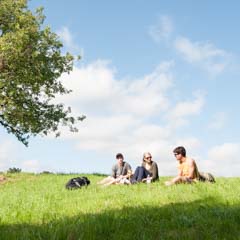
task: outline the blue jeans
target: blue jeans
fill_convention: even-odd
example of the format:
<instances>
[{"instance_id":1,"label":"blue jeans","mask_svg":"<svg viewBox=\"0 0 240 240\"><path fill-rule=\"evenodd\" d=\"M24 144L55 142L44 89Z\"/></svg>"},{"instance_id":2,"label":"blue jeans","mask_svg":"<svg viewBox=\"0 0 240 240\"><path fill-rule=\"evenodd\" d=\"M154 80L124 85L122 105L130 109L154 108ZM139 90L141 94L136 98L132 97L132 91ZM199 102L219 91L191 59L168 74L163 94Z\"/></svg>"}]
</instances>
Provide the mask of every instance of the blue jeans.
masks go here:
<instances>
[{"instance_id":1,"label":"blue jeans","mask_svg":"<svg viewBox=\"0 0 240 240\"><path fill-rule=\"evenodd\" d=\"M135 182L140 182L143 180L141 179L147 178L148 175L150 175L149 171L148 171L143 167L142 166L140 167L141 166L137 167L131 180L132 180L133 184Z\"/></svg>"}]
</instances>

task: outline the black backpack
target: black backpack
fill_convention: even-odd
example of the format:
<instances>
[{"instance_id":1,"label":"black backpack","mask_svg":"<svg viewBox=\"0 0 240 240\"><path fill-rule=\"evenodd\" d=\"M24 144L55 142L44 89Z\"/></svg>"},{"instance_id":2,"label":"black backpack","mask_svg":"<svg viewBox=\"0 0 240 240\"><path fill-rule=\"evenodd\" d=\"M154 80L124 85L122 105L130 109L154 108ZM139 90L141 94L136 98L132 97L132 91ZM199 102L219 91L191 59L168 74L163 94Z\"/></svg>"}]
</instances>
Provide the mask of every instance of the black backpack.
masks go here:
<instances>
[{"instance_id":1,"label":"black backpack","mask_svg":"<svg viewBox=\"0 0 240 240\"><path fill-rule=\"evenodd\" d=\"M88 186L90 184L90 180L86 177L75 177L77 178L73 178L68 181L65 186L67 190L77 189L81 188L83 186Z\"/></svg>"}]
</instances>

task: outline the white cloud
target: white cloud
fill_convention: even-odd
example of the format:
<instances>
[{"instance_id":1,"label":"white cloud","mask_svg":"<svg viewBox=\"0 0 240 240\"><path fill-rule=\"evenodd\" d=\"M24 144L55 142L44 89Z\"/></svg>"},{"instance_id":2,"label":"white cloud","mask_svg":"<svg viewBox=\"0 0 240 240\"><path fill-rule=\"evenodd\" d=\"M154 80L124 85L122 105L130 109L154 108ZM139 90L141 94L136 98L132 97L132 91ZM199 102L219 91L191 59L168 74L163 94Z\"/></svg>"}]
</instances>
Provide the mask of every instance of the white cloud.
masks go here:
<instances>
[{"instance_id":1,"label":"white cloud","mask_svg":"<svg viewBox=\"0 0 240 240\"><path fill-rule=\"evenodd\" d=\"M188 123L187 118L188 117L192 115L198 115L200 114L205 102L205 93L198 91L199 92L195 92L194 95L195 99L193 100L186 100L177 102L175 106L168 112L167 118L169 119L170 123L176 126L177 127L184 125Z\"/></svg>"},{"instance_id":2,"label":"white cloud","mask_svg":"<svg viewBox=\"0 0 240 240\"><path fill-rule=\"evenodd\" d=\"M173 31L174 26L173 25L172 21L170 17L166 15L164 15L159 18L157 23L156 24L149 27L149 33L151 37L152 37L154 41L159 42L163 40L168 40L171 35Z\"/></svg>"},{"instance_id":3,"label":"white cloud","mask_svg":"<svg viewBox=\"0 0 240 240\"><path fill-rule=\"evenodd\" d=\"M83 49L79 47L77 43L74 40L74 38L72 34L68 28L64 26L62 28L57 31L57 35L59 36L62 41L64 46L68 51L72 52L76 52L81 55L82 58L83 56Z\"/></svg>"},{"instance_id":4,"label":"white cloud","mask_svg":"<svg viewBox=\"0 0 240 240\"><path fill-rule=\"evenodd\" d=\"M240 169L239 156L240 143L223 143L225 144L218 145L211 148L208 152L208 156L207 160L203 163L205 170L206 171L212 172L219 176L239 176Z\"/></svg>"},{"instance_id":5,"label":"white cloud","mask_svg":"<svg viewBox=\"0 0 240 240\"><path fill-rule=\"evenodd\" d=\"M22 169L22 171L31 172L40 172L47 169L47 170L51 170L54 169L48 165L50 164L42 164L40 161L36 160L23 160L22 157L24 155L24 151L30 151L26 147L22 145L22 143L17 142L17 140L13 141L9 140L5 140L5 141L0 142L0 171L6 171L10 168L16 167Z\"/></svg>"},{"instance_id":6,"label":"white cloud","mask_svg":"<svg viewBox=\"0 0 240 240\"><path fill-rule=\"evenodd\" d=\"M214 45L209 42L193 42L187 38L185 37L179 37L175 40L174 44L175 48L182 57L188 62L192 64L197 65L201 68L208 72L213 77L223 72L227 67L229 63L230 58L230 54L225 51L221 49L216 48Z\"/></svg>"},{"instance_id":7,"label":"white cloud","mask_svg":"<svg viewBox=\"0 0 240 240\"><path fill-rule=\"evenodd\" d=\"M226 52L220 49L217 49L216 47L209 43L205 43L197 42L193 43L188 39L184 37L180 37L176 39L175 45L178 51L184 55L185 59L191 63L199 61L203 61L213 57L224 57L226 56Z\"/></svg>"},{"instance_id":8,"label":"white cloud","mask_svg":"<svg viewBox=\"0 0 240 240\"><path fill-rule=\"evenodd\" d=\"M214 115L211 120L211 121L208 126L209 129L217 130L222 129L225 125L227 121L227 114L224 112L219 112L215 114Z\"/></svg>"},{"instance_id":9,"label":"white cloud","mask_svg":"<svg viewBox=\"0 0 240 240\"><path fill-rule=\"evenodd\" d=\"M201 42L198 41L194 42L188 38L183 36L176 37L176 35L174 32L174 25L172 19L167 15L161 15L156 24L149 27L149 34L155 42L159 43L163 41L169 46L173 47L179 54L184 60L193 65L194 65L207 72L210 77L215 77L228 69L232 68L233 56L232 54L222 49L218 48L213 44L209 41Z\"/></svg>"},{"instance_id":10,"label":"white cloud","mask_svg":"<svg viewBox=\"0 0 240 240\"><path fill-rule=\"evenodd\" d=\"M164 63L160 65L150 74L138 79L124 79L118 80L115 76L116 70L106 61L98 60L88 65L79 68L75 67L73 72L69 75L66 74L61 77L61 80L67 88L75 90L71 94L58 98L57 100L70 104L81 111L86 111L91 113L112 114L128 114L135 115L146 118L166 110L169 104L169 101L165 94L168 89L172 87L172 77L169 70L173 63Z\"/></svg>"},{"instance_id":11,"label":"white cloud","mask_svg":"<svg viewBox=\"0 0 240 240\"><path fill-rule=\"evenodd\" d=\"M163 62L150 73L142 77L133 79L125 78L121 79L117 79L116 69L112 67L110 63L102 60L98 60L85 66L79 67L75 67L73 71L70 75L63 75L61 81L69 88L74 90L70 95L62 96L56 100L61 101L72 106L74 112L86 114L87 118L78 125L79 132L75 134L71 134L66 129L62 131L61 139L73 139L76 144L77 149L84 151L91 151L108 154L122 151L134 166L140 164L143 152L150 151L159 165L159 171L161 175L172 175L176 173L176 161L172 154L172 150L178 142L175 132L180 120L184 121L188 118L200 112L204 102L204 94L197 93L187 100L173 104L169 95L174 87L171 70L174 65L173 61L167 62ZM184 144L187 142L189 147L195 146L197 149L198 139L182 138ZM172 116L172 122L165 116Z\"/></svg>"},{"instance_id":12,"label":"white cloud","mask_svg":"<svg viewBox=\"0 0 240 240\"><path fill-rule=\"evenodd\" d=\"M165 94L172 86L172 77L169 69L173 66L173 62L164 62L157 67L153 72L139 79L116 79L116 70L110 66L108 62L99 60L81 68L75 68L72 74L63 76L62 80L68 88L74 89L73 93L67 96L61 97L59 100L72 105L77 112L86 111L87 119L79 125L79 134L71 134L64 131L61 137L78 139L78 148L86 150L107 151L119 151L119 149L128 149L127 151L132 153L132 158L137 152L141 152L153 145L159 140L159 135L166 138L169 134L167 130L156 124L151 124L147 122L150 117L154 117L163 112L167 111L169 105L169 101Z\"/></svg>"},{"instance_id":13,"label":"white cloud","mask_svg":"<svg viewBox=\"0 0 240 240\"><path fill-rule=\"evenodd\" d=\"M213 147L209 152L209 158L216 159L219 161L217 162L228 162L229 159L231 159L231 161L236 163L239 162L239 156L238 158L239 153L240 145L239 143L224 143L224 144Z\"/></svg>"},{"instance_id":14,"label":"white cloud","mask_svg":"<svg viewBox=\"0 0 240 240\"><path fill-rule=\"evenodd\" d=\"M190 150L190 148L192 153L197 152L199 148L200 148L202 144L198 138L194 137L187 137L189 138L178 139L176 143L176 146L180 146L180 145L185 147L185 148Z\"/></svg>"}]
</instances>

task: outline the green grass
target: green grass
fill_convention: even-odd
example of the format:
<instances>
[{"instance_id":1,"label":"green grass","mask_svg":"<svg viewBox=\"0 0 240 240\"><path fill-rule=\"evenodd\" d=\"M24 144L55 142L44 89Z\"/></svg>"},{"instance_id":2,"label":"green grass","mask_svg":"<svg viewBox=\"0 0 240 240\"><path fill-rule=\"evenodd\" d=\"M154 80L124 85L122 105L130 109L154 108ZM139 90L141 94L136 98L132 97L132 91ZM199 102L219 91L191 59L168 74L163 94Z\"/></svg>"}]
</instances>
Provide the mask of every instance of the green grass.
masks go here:
<instances>
[{"instance_id":1,"label":"green grass","mask_svg":"<svg viewBox=\"0 0 240 240\"><path fill-rule=\"evenodd\" d=\"M181 185L165 187L163 183L167 178L160 178L160 182L148 185L142 184L129 186L123 185L104 187L95 185L103 176L87 175L91 181L91 186L79 190L67 191L64 187L67 180L78 175L37 175L21 173L7 176L9 181L0 185L0 239L20 239L24 240L33 239L66 239L70 240L81 239L155 239L240 239L240 178L217 178L216 184L200 183L189 185Z\"/></svg>"}]
</instances>

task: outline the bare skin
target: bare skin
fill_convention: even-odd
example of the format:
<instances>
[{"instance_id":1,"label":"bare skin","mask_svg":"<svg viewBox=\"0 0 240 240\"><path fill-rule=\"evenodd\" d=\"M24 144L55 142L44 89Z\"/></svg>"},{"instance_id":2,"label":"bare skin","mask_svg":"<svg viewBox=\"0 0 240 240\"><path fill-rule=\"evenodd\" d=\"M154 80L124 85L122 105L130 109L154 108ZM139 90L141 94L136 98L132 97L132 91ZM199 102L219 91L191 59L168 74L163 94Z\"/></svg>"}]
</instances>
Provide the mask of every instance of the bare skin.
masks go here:
<instances>
[{"instance_id":1,"label":"bare skin","mask_svg":"<svg viewBox=\"0 0 240 240\"><path fill-rule=\"evenodd\" d=\"M181 183L191 183L194 178L194 173L196 166L194 159L187 157L185 157L180 154L175 154L175 156L177 160L180 163L186 163L188 166L189 170L189 174L187 176L183 176L183 172L180 170L178 170L178 175L174 178L172 180L168 181L165 182L165 185L169 186L174 184Z\"/></svg>"},{"instance_id":2,"label":"bare skin","mask_svg":"<svg viewBox=\"0 0 240 240\"><path fill-rule=\"evenodd\" d=\"M0 181L3 181L7 179L5 177L0 175Z\"/></svg>"}]
</instances>

